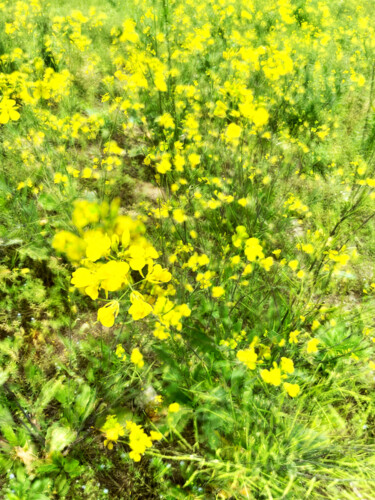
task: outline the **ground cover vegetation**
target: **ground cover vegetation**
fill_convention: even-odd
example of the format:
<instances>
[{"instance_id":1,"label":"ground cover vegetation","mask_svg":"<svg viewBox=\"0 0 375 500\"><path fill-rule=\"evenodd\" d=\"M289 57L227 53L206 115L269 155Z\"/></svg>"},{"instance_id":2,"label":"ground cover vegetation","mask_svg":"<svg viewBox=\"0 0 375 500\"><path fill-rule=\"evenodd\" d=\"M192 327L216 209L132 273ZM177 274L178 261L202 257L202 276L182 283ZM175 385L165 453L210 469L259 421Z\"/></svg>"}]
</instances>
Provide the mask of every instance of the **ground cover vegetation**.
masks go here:
<instances>
[{"instance_id":1,"label":"ground cover vegetation","mask_svg":"<svg viewBox=\"0 0 375 500\"><path fill-rule=\"evenodd\" d=\"M81 499L374 499L375 484L375 275L375 106L375 24L371 0L184 0L0 1L0 497L8 500Z\"/></svg>"}]
</instances>

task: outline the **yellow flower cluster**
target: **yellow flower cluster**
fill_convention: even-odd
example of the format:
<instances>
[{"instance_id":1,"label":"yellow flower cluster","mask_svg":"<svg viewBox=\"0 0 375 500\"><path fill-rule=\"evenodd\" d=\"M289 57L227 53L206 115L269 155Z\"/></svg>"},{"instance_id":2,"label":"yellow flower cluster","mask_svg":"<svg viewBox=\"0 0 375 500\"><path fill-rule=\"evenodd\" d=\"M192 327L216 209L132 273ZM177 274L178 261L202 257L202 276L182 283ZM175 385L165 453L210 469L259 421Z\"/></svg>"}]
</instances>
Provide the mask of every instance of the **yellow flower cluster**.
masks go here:
<instances>
[{"instance_id":1,"label":"yellow flower cluster","mask_svg":"<svg viewBox=\"0 0 375 500\"><path fill-rule=\"evenodd\" d=\"M157 431L151 431L149 436L141 426L131 421L126 421L126 427L125 427L119 423L115 415L108 415L106 421L100 430L105 436L104 444L109 450L113 449L113 443L117 442L119 438L125 436L126 431L129 435L129 445L131 449L129 457L136 462L140 461L141 457L145 452L147 448L151 448L153 444L153 441L159 440L163 437L161 433Z\"/></svg>"},{"instance_id":2,"label":"yellow flower cluster","mask_svg":"<svg viewBox=\"0 0 375 500\"><path fill-rule=\"evenodd\" d=\"M176 305L165 296L167 292L160 286L171 280L172 276L170 272L154 262L160 255L144 236L145 228L142 222L118 214L118 202L114 201L111 205L79 200L75 204L72 220L78 234L67 231L62 231L56 234L53 241L53 248L66 254L68 258L79 266L72 274L71 284L96 301L104 290L103 300L108 300L108 294L125 289L130 291L129 299L131 304L128 311L135 322L153 313L158 320L154 334L158 339L166 339L169 335L168 329L173 327L180 331L182 327L181 319L190 315L190 310L185 304ZM97 317L103 326L112 327L120 309L120 300L109 300L105 305L99 308ZM142 293L133 288L140 286ZM135 363L140 367L140 361Z\"/></svg>"},{"instance_id":3,"label":"yellow flower cluster","mask_svg":"<svg viewBox=\"0 0 375 500\"><path fill-rule=\"evenodd\" d=\"M260 373L262 379L268 384L276 386L280 386L283 379L287 378L288 375L294 373L294 367L293 360L283 357L281 359L280 368L275 361L271 369L263 369ZM284 388L291 397L295 397L300 393L300 388L298 384L291 384L287 382L283 383Z\"/></svg>"},{"instance_id":4,"label":"yellow flower cluster","mask_svg":"<svg viewBox=\"0 0 375 500\"><path fill-rule=\"evenodd\" d=\"M153 441L159 440L162 438L162 434L157 431L151 431L149 436L147 435L141 426L136 424L131 421L126 421L126 428L129 432L129 445L132 451L129 453L129 457L136 462L140 461L141 457L145 452L147 448L151 448L153 444Z\"/></svg>"}]
</instances>

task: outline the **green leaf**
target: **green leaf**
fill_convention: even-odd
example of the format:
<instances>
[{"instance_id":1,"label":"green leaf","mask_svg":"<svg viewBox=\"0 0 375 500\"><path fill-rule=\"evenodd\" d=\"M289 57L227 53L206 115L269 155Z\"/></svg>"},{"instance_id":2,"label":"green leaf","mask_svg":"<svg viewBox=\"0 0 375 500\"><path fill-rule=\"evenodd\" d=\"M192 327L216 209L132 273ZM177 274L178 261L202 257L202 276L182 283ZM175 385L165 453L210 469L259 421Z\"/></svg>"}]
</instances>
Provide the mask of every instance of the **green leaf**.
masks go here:
<instances>
[{"instance_id":1,"label":"green leaf","mask_svg":"<svg viewBox=\"0 0 375 500\"><path fill-rule=\"evenodd\" d=\"M48 211L49 210L55 210L59 205L59 201L54 197L51 194L43 193L39 196L38 201L39 205L40 204L42 208Z\"/></svg>"},{"instance_id":2,"label":"green leaf","mask_svg":"<svg viewBox=\"0 0 375 500\"><path fill-rule=\"evenodd\" d=\"M36 415L40 415L46 407L55 396L58 391L62 389L64 377L57 378L57 380L53 379L47 382L44 386L35 404L35 411Z\"/></svg>"},{"instance_id":3,"label":"green leaf","mask_svg":"<svg viewBox=\"0 0 375 500\"><path fill-rule=\"evenodd\" d=\"M24 247L23 247L18 250L19 254L23 257L28 257L34 260L38 261L47 259L49 255L49 252L47 248L39 247L32 245Z\"/></svg>"},{"instance_id":4,"label":"green leaf","mask_svg":"<svg viewBox=\"0 0 375 500\"><path fill-rule=\"evenodd\" d=\"M46 442L47 448L49 453L60 452L67 446L72 443L75 439L77 434L74 430L68 427L59 425L57 422L47 429Z\"/></svg>"},{"instance_id":5,"label":"green leaf","mask_svg":"<svg viewBox=\"0 0 375 500\"><path fill-rule=\"evenodd\" d=\"M81 386L81 390L75 401L74 410L78 418L82 423L88 417L95 407L96 395L96 391L86 384Z\"/></svg>"}]
</instances>

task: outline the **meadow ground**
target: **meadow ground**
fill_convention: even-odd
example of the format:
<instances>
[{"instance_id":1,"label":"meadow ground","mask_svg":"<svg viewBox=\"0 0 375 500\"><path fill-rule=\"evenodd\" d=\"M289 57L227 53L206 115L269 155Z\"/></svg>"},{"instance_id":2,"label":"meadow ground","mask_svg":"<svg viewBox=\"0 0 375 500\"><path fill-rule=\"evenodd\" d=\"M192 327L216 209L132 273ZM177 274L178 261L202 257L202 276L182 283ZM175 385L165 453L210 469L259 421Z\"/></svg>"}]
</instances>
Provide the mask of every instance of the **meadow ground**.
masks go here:
<instances>
[{"instance_id":1,"label":"meadow ground","mask_svg":"<svg viewBox=\"0 0 375 500\"><path fill-rule=\"evenodd\" d=\"M372 0L60 0L0 0L0 498L5 500L202 499L374 500L375 496L375 273L375 25Z\"/></svg>"}]
</instances>

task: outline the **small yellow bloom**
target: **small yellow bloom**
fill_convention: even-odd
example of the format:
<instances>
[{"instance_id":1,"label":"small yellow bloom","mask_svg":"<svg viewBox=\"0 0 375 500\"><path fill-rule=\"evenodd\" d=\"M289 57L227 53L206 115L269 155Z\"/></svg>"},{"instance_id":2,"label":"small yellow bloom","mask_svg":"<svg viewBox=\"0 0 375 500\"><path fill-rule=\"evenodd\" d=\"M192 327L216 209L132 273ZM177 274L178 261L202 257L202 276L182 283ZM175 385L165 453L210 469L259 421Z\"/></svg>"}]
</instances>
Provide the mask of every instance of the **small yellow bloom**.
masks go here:
<instances>
[{"instance_id":1,"label":"small yellow bloom","mask_svg":"<svg viewBox=\"0 0 375 500\"><path fill-rule=\"evenodd\" d=\"M119 344L116 346L116 350L115 352L116 356L120 358L120 359L124 361L126 360L126 356L125 351L121 344Z\"/></svg>"},{"instance_id":2,"label":"small yellow bloom","mask_svg":"<svg viewBox=\"0 0 375 500\"><path fill-rule=\"evenodd\" d=\"M113 443L118 441L119 437L124 436L125 432L123 426L117 422L117 417L113 415L107 416L105 424L99 429L104 433L105 437L104 445L108 447L108 449L113 449Z\"/></svg>"},{"instance_id":3,"label":"small yellow bloom","mask_svg":"<svg viewBox=\"0 0 375 500\"><path fill-rule=\"evenodd\" d=\"M139 368L141 368L144 366L144 362L142 353L140 352L138 348L134 348L132 351L130 361L134 364Z\"/></svg>"},{"instance_id":4,"label":"small yellow bloom","mask_svg":"<svg viewBox=\"0 0 375 500\"><path fill-rule=\"evenodd\" d=\"M272 370L261 370L260 374L263 380L267 383L275 386L279 386L281 383L281 371L278 367L276 363L275 362L273 368L270 369Z\"/></svg>"},{"instance_id":5,"label":"small yellow bloom","mask_svg":"<svg viewBox=\"0 0 375 500\"><path fill-rule=\"evenodd\" d=\"M281 360L281 370L289 374L292 374L294 371L294 365L293 360L285 357L282 357Z\"/></svg>"},{"instance_id":6,"label":"small yellow bloom","mask_svg":"<svg viewBox=\"0 0 375 500\"><path fill-rule=\"evenodd\" d=\"M166 269L162 269L161 265L157 264L155 267L149 266L149 271L146 277L146 280L152 283L161 283L161 282L165 283L170 281L172 276L170 272Z\"/></svg>"},{"instance_id":7,"label":"small yellow bloom","mask_svg":"<svg viewBox=\"0 0 375 500\"><path fill-rule=\"evenodd\" d=\"M255 352L254 348L248 348L250 349L240 350L237 353L237 359L246 365L249 369L254 370L256 367L257 357L258 357L256 353Z\"/></svg>"},{"instance_id":8,"label":"small yellow bloom","mask_svg":"<svg viewBox=\"0 0 375 500\"><path fill-rule=\"evenodd\" d=\"M264 259L263 258L260 262L260 265L268 272L271 268L273 264L273 259L272 257L268 257Z\"/></svg>"},{"instance_id":9,"label":"small yellow bloom","mask_svg":"<svg viewBox=\"0 0 375 500\"><path fill-rule=\"evenodd\" d=\"M226 130L226 136L227 140L232 141L238 141L239 138L242 132L242 128L234 123L230 123L232 124L229 124Z\"/></svg>"},{"instance_id":10,"label":"small yellow bloom","mask_svg":"<svg viewBox=\"0 0 375 500\"><path fill-rule=\"evenodd\" d=\"M299 264L298 260L293 260L288 263L288 266L294 271L296 270Z\"/></svg>"},{"instance_id":11,"label":"small yellow bloom","mask_svg":"<svg viewBox=\"0 0 375 500\"><path fill-rule=\"evenodd\" d=\"M315 338L310 340L309 340L307 344L307 353L311 354L312 353L316 353L318 352L318 348L317 347L320 342L320 340Z\"/></svg>"},{"instance_id":12,"label":"small yellow bloom","mask_svg":"<svg viewBox=\"0 0 375 500\"><path fill-rule=\"evenodd\" d=\"M225 289L223 287L219 286L212 288L212 297L214 298L218 298L224 295L225 293Z\"/></svg>"},{"instance_id":13,"label":"small yellow bloom","mask_svg":"<svg viewBox=\"0 0 375 500\"><path fill-rule=\"evenodd\" d=\"M283 385L284 388L287 392L289 396L294 398L295 397L300 393L300 388L298 384L292 384L285 382Z\"/></svg>"},{"instance_id":14,"label":"small yellow bloom","mask_svg":"<svg viewBox=\"0 0 375 500\"><path fill-rule=\"evenodd\" d=\"M152 306L145 301L142 295L138 292L131 292L130 299L132 304L129 309L129 313L135 321L142 319L148 315L153 311Z\"/></svg>"},{"instance_id":15,"label":"small yellow bloom","mask_svg":"<svg viewBox=\"0 0 375 500\"><path fill-rule=\"evenodd\" d=\"M187 217L182 209L175 209L173 212L173 219L178 223L182 223L186 221L187 219Z\"/></svg>"},{"instance_id":16,"label":"small yellow bloom","mask_svg":"<svg viewBox=\"0 0 375 500\"><path fill-rule=\"evenodd\" d=\"M98 312L97 313L97 319L103 326L108 327L112 327L117 316L119 312L119 302L115 300L110 302L103 307L99 308Z\"/></svg>"},{"instance_id":17,"label":"small yellow bloom","mask_svg":"<svg viewBox=\"0 0 375 500\"><path fill-rule=\"evenodd\" d=\"M298 336L301 332L299 330L295 330L291 332L290 331L289 338L289 343L293 343L297 344L298 342Z\"/></svg>"},{"instance_id":18,"label":"small yellow bloom","mask_svg":"<svg viewBox=\"0 0 375 500\"><path fill-rule=\"evenodd\" d=\"M176 413L180 410L180 406L179 403L173 403L169 405L168 410L169 413Z\"/></svg>"}]
</instances>

